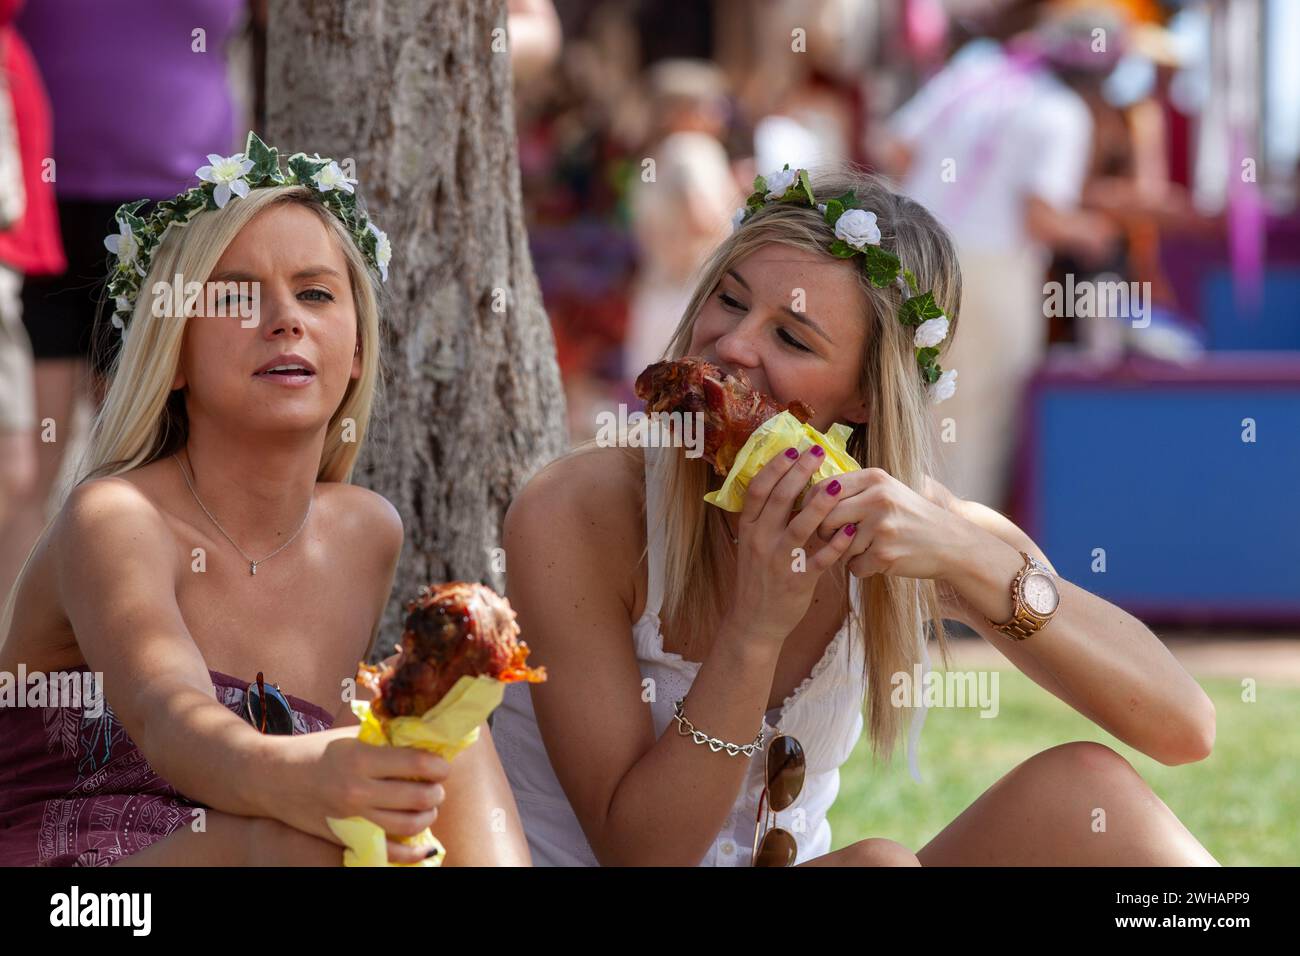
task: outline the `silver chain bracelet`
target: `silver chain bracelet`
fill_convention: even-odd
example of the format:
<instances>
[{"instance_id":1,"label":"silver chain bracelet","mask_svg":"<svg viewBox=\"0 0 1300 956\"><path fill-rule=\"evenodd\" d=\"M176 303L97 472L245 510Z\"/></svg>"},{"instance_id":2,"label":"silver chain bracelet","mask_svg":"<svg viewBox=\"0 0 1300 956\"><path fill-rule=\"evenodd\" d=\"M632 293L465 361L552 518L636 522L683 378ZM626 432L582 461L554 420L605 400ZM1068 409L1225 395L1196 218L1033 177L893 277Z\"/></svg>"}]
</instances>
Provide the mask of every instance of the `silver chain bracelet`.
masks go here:
<instances>
[{"instance_id":1,"label":"silver chain bracelet","mask_svg":"<svg viewBox=\"0 0 1300 956\"><path fill-rule=\"evenodd\" d=\"M677 731L680 736L691 736L694 743L708 746L712 752L724 751L730 756L742 754L748 757L761 750L765 737L765 731L761 728L754 742L742 746L712 737L697 729L683 713L684 698L677 700L674 705L674 719L679 726Z\"/></svg>"}]
</instances>

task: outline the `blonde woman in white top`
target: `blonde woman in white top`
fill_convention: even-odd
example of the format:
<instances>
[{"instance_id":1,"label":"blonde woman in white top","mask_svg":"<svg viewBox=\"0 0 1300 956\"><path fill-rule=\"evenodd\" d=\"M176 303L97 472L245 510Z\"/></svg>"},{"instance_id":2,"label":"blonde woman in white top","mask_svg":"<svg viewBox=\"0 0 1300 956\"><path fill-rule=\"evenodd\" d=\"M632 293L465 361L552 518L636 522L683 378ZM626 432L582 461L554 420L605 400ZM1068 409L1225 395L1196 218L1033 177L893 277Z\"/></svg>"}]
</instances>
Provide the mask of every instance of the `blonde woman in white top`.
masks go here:
<instances>
[{"instance_id":1,"label":"blonde woman in white top","mask_svg":"<svg viewBox=\"0 0 1300 956\"><path fill-rule=\"evenodd\" d=\"M784 177L713 256L666 354L698 356L748 375L754 386L785 403L799 398L816 410L812 425L852 424L849 450L864 468L815 485L794 517L791 504L818 465L817 455L778 456L751 482L742 514L727 513L700 500L717 482L706 462L675 449L582 448L542 469L516 499L505 521L510 600L549 682L509 692L493 728L536 864L747 865L774 733L806 734L807 785L779 823L794 833L798 862L819 865L1215 864L1213 859L1117 753L1101 744L1080 741L1053 747L1020 763L916 853L882 834L831 853L824 819L862 702L845 689L865 689L866 723L874 752L888 757L904 722L890 702L890 677L925 660L924 623L933 620L946 663L945 618L968 623L1041 686L1135 748L1168 765L1203 759L1212 747L1215 713L1207 696L1140 621L1072 583L1054 578L1045 555L1017 526L981 505L955 499L934 479L927 403L943 396L918 373L917 329L899 321L904 285L879 288L865 280L862 255L839 259L826 251L835 238L876 245L897 257L950 320L944 346L955 330L961 280L950 239L924 209L873 179L838 171L810 182L817 204L852 190L863 213L837 235L812 201L793 201ZM1054 615L1028 640L1013 640L993 627L1014 617L1010 583L1026 564L1021 551L1045 564L1037 585L1060 592ZM681 715L704 737L733 746L699 745L669 713L681 698ZM1109 810L1108 832L1093 833L1088 821L1098 805ZM791 570L795 547L807 548L807 571ZM731 752L760 739L767 741L757 753Z\"/></svg>"}]
</instances>

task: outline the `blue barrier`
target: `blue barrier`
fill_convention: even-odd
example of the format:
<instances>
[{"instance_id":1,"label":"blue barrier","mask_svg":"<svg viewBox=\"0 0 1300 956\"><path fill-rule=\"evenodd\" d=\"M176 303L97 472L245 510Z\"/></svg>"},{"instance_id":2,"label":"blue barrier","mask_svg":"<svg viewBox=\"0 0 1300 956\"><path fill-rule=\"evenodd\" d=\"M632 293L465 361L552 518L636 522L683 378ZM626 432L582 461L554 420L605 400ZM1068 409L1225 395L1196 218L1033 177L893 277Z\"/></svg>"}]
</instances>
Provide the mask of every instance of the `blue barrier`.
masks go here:
<instances>
[{"instance_id":1,"label":"blue barrier","mask_svg":"<svg viewBox=\"0 0 1300 956\"><path fill-rule=\"evenodd\" d=\"M1215 350L1300 350L1300 268L1272 266L1264 273L1260 299L1255 307L1239 307L1235 295L1231 275L1226 267L1216 268L1203 278L1201 286L1201 313L1205 318L1205 329L1209 348Z\"/></svg>"},{"instance_id":2,"label":"blue barrier","mask_svg":"<svg viewBox=\"0 0 1300 956\"><path fill-rule=\"evenodd\" d=\"M1148 621L1300 624L1300 356L1287 359L1273 353L1212 355L1187 368L1132 357L1105 373L1078 368L1066 362L1049 363L1030 383L1019 452L1015 498L1017 519L1065 577Z\"/></svg>"}]
</instances>

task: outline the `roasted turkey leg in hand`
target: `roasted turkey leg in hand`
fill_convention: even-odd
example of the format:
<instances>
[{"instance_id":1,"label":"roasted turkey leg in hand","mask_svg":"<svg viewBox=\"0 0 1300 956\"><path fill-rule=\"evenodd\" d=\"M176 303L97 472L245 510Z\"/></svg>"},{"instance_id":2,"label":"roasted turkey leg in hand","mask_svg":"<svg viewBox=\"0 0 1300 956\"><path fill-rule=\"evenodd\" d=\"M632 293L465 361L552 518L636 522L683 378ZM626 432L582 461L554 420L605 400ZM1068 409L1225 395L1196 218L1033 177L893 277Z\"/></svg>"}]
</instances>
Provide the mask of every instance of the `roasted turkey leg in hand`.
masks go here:
<instances>
[{"instance_id":1,"label":"roasted turkey leg in hand","mask_svg":"<svg viewBox=\"0 0 1300 956\"><path fill-rule=\"evenodd\" d=\"M635 394L645 401L649 413L702 413L704 425L704 457L719 475L727 475L739 451L759 425L783 411L788 411L803 424L813 417L814 411L800 400L783 405L771 397L752 388L742 373L732 376L716 365L698 358L689 358L652 364L639 375L635 384Z\"/></svg>"},{"instance_id":2,"label":"roasted turkey leg in hand","mask_svg":"<svg viewBox=\"0 0 1300 956\"><path fill-rule=\"evenodd\" d=\"M363 666L358 671L358 681L375 695L371 710L379 719L421 715L437 704L462 676L489 676L505 682L545 680L545 669L526 666L529 647L518 639L519 629L508 601L483 584L454 582L420 589L419 596L407 604L408 613L400 645L400 654L377 667Z\"/></svg>"}]
</instances>

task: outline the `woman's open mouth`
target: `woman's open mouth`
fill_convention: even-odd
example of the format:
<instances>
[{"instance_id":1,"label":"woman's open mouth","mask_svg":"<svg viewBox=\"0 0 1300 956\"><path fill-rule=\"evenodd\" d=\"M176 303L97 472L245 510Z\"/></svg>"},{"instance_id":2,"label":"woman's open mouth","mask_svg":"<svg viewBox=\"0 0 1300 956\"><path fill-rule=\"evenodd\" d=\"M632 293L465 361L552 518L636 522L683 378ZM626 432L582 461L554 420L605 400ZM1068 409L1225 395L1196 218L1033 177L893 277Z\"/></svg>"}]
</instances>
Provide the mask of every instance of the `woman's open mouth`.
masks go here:
<instances>
[{"instance_id":1,"label":"woman's open mouth","mask_svg":"<svg viewBox=\"0 0 1300 956\"><path fill-rule=\"evenodd\" d=\"M293 370L281 369L258 373L255 377L265 380L272 381L278 384L291 386L308 384L315 378L314 373L303 370Z\"/></svg>"},{"instance_id":2,"label":"woman's open mouth","mask_svg":"<svg viewBox=\"0 0 1300 956\"><path fill-rule=\"evenodd\" d=\"M301 387L313 381L316 373L313 365L301 356L293 353L286 353L268 361L254 373L254 377L262 380L289 387Z\"/></svg>"}]
</instances>

